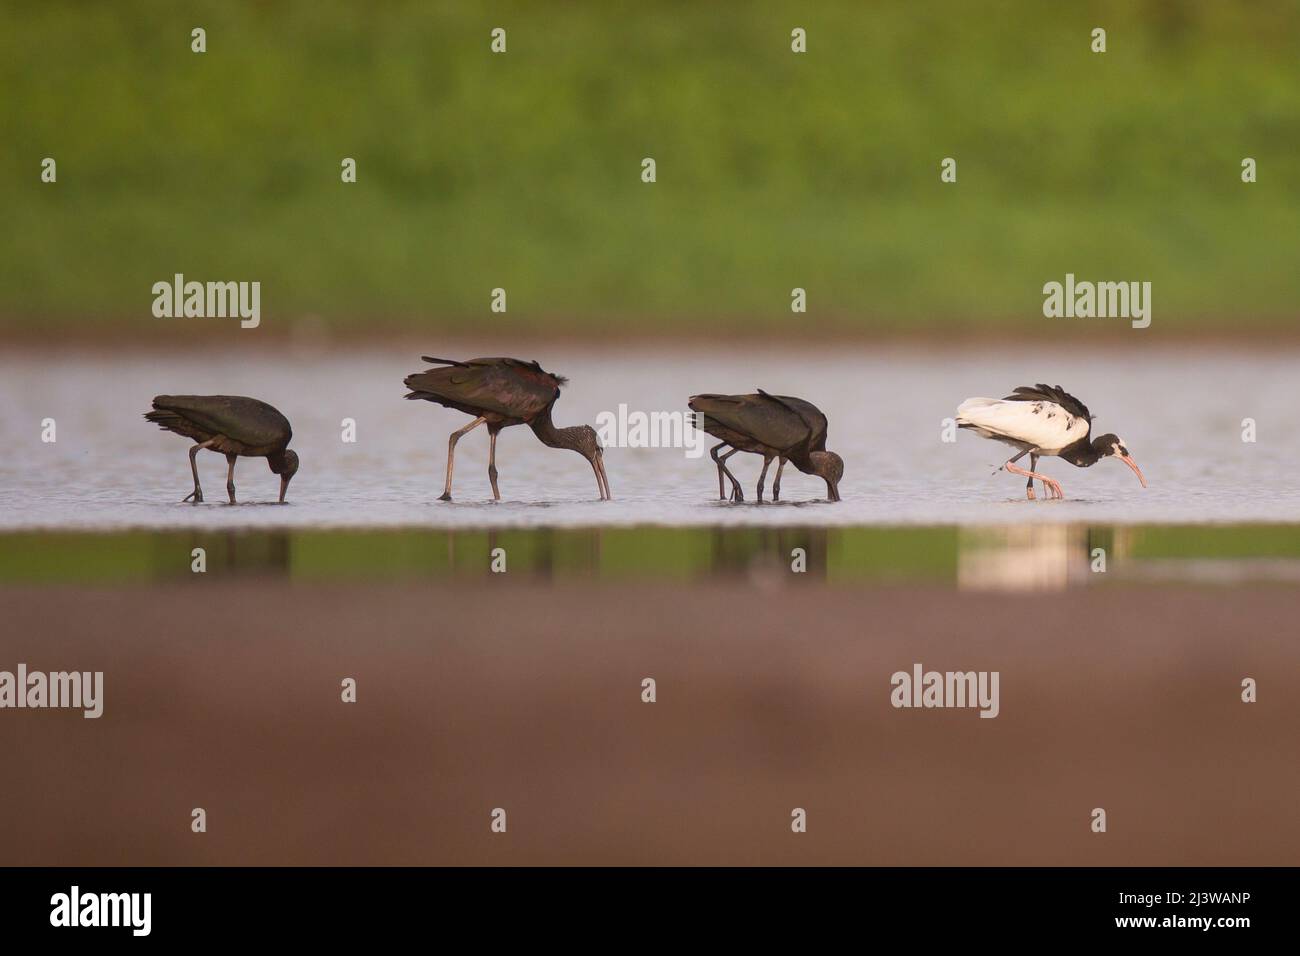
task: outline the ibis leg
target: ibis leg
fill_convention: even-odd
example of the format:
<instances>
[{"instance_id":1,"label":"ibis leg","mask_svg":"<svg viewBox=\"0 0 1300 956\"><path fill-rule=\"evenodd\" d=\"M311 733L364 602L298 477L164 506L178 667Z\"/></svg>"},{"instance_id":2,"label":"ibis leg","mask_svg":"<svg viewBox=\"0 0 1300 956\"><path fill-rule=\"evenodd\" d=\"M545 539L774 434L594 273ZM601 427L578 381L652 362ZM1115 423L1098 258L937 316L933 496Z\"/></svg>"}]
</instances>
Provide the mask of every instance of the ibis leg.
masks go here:
<instances>
[{"instance_id":1,"label":"ibis leg","mask_svg":"<svg viewBox=\"0 0 1300 956\"><path fill-rule=\"evenodd\" d=\"M759 478L757 488L757 499L760 504L763 500L763 493L765 485L765 478L773 456L765 456L763 466Z\"/></svg>"},{"instance_id":2,"label":"ibis leg","mask_svg":"<svg viewBox=\"0 0 1300 956\"><path fill-rule=\"evenodd\" d=\"M194 483L194 489L191 494L182 499L182 503L188 501L192 498L195 504L202 503L204 499L202 493L197 470L196 457L198 451L211 447L212 441L196 444L191 447L189 454Z\"/></svg>"},{"instance_id":3,"label":"ibis leg","mask_svg":"<svg viewBox=\"0 0 1300 956\"><path fill-rule=\"evenodd\" d=\"M488 474L493 492L494 500L499 501L500 497L497 481L497 469L495 465L495 450L498 432L498 430L490 428L489 432L490 438Z\"/></svg>"},{"instance_id":4,"label":"ibis leg","mask_svg":"<svg viewBox=\"0 0 1300 956\"><path fill-rule=\"evenodd\" d=\"M712 458L717 466L719 486L719 500L726 500L726 495L724 489L724 473L725 469L718 456L718 451L726 446L727 442L722 442L711 449L710 454Z\"/></svg>"},{"instance_id":5,"label":"ibis leg","mask_svg":"<svg viewBox=\"0 0 1300 956\"><path fill-rule=\"evenodd\" d=\"M446 481L444 492L439 500L450 501L454 460L454 452L458 439L487 420L483 417L478 417L468 425L450 434Z\"/></svg>"},{"instance_id":6,"label":"ibis leg","mask_svg":"<svg viewBox=\"0 0 1300 956\"><path fill-rule=\"evenodd\" d=\"M778 466L773 485L773 502L779 502L781 474L787 459L781 456L778 461Z\"/></svg>"},{"instance_id":7,"label":"ibis leg","mask_svg":"<svg viewBox=\"0 0 1300 956\"><path fill-rule=\"evenodd\" d=\"M1013 460L1007 462L1005 466L1009 472L1028 478L1032 485L1032 480L1036 478L1044 483L1050 497L1065 499L1059 483L1047 476L1035 472L1022 469L1016 466Z\"/></svg>"},{"instance_id":8,"label":"ibis leg","mask_svg":"<svg viewBox=\"0 0 1300 956\"><path fill-rule=\"evenodd\" d=\"M992 473L994 476L999 471L1006 469L1008 465L1017 461L1026 454L1029 454L1031 449L1026 448L1010 459L1010 461L1001 466Z\"/></svg>"},{"instance_id":9,"label":"ibis leg","mask_svg":"<svg viewBox=\"0 0 1300 956\"><path fill-rule=\"evenodd\" d=\"M228 492L229 502L232 505L236 504L235 486L233 477L237 456L234 454L227 454L228 466L228 478L226 487Z\"/></svg>"},{"instance_id":10,"label":"ibis leg","mask_svg":"<svg viewBox=\"0 0 1300 956\"><path fill-rule=\"evenodd\" d=\"M734 502L744 502L743 491L740 484L726 466L725 462L728 458L737 453L738 449L734 448L718 459L719 465L727 478L731 483L732 488L731 499Z\"/></svg>"},{"instance_id":11,"label":"ibis leg","mask_svg":"<svg viewBox=\"0 0 1300 956\"><path fill-rule=\"evenodd\" d=\"M1034 479L1032 477L1027 480L1027 500L1035 500L1035 494L1033 486ZM1038 454L1031 453L1029 470L1032 472L1036 471L1038 459Z\"/></svg>"}]
</instances>

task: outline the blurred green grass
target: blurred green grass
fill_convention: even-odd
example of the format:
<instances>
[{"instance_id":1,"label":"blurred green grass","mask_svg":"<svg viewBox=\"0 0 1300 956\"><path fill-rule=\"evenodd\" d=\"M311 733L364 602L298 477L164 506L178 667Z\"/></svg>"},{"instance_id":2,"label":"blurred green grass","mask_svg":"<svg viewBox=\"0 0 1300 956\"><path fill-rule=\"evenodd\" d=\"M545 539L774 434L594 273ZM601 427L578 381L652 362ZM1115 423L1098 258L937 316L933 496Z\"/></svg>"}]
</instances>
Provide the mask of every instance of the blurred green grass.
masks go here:
<instances>
[{"instance_id":1,"label":"blurred green grass","mask_svg":"<svg viewBox=\"0 0 1300 956\"><path fill-rule=\"evenodd\" d=\"M0 204L0 330L153 331L151 284L172 277L261 280L264 328L287 328L305 315L351 331L483 332L849 332L1043 329L1041 284L1064 277L1152 281L1156 331L1293 330L1300 277L1295 261L1300 188L1300 4L1226 2L722 3L43 3L0 6ZM808 288L809 315L790 314L792 287ZM507 28L508 53L490 54L489 30ZM489 313L489 291L507 288L509 312ZM940 184L939 161L957 158L958 183ZM808 54L790 53L790 29L808 30ZM1108 29L1108 53L1089 52L1092 27ZM1259 161L1259 183L1240 182L1242 157ZM358 160L357 184L339 182L342 157ZM190 29L207 29L208 53L190 53ZM43 157L58 160L58 184L38 180ZM639 181L643 156L657 159L658 183Z\"/></svg>"}]
</instances>

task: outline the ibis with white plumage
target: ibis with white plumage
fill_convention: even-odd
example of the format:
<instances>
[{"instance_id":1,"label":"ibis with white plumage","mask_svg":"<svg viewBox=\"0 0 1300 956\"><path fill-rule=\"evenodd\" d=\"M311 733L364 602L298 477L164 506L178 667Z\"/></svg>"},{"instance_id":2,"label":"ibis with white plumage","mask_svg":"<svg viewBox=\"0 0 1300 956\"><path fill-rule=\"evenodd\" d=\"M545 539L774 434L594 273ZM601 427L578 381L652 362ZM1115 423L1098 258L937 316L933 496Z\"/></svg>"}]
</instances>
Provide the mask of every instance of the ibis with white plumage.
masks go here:
<instances>
[{"instance_id":1,"label":"ibis with white plumage","mask_svg":"<svg viewBox=\"0 0 1300 956\"><path fill-rule=\"evenodd\" d=\"M1092 417L1085 404L1059 387L1039 385L1017 387L1005 399L969 398L958 407L956 421L958 427L972 430L982 437L994 439L1020 450L1001 467L1014 474L1027 477L1027 499L1034 500L1034 479L1041 480L1048 498L1065 498L1059 482L1036 471L1039 457L1058 457L1078 467L1088 467L1106 457L1117 457L1135 473L1145 489L1145 479L1123 440L1112 432L1090 439ZM1030 455L1029 470L1017 467L1015 463L1026 454Z\"/></svg>"}]
</instances>

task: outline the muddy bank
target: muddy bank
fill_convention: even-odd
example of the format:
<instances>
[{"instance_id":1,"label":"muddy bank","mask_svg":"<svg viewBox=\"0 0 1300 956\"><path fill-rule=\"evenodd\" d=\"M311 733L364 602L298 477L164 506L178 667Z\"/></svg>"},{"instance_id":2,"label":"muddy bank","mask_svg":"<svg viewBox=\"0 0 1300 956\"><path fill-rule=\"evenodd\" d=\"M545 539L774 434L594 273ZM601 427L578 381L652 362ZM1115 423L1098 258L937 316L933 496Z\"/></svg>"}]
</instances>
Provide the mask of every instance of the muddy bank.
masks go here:
<instances>
[{"instance_id":1,"label":"muddy bank","mask_svg":"<svg viewBox=\"0 0 1300 956\"><path fill-rule=\"evenodd\" d=\"M643 586L466 582L367 587L231 580L115 589L0 588L0 668L104 671L104 716L94 721L70 711L0 710L0 746L7 757L0 852L2 864L1020 864L1271 865L1300 863L1295 727L1300 726L1300 654L1293 631L1298 598L1284 589L1112 589L1015 598L932 589L861 589L823 585L762 589L741 582ZM982 720L974 709L899 710L890 705L890 675L920 662L926 669L999 671L1000 716ZM1258 679L1259 703L1240 702L1240 681ZM207 810L208 833L190 832L191 808ZM807 834L790 833L791 810L807 809ZM1094 807L1107 809L1108 833L1089 832ZM505 807L509 832L492 834L489 814ZM340 702L342 678L357 679L357 703ZM641 702L644 677L656 679L657 702Z\"/></svg>"}]
</instances>

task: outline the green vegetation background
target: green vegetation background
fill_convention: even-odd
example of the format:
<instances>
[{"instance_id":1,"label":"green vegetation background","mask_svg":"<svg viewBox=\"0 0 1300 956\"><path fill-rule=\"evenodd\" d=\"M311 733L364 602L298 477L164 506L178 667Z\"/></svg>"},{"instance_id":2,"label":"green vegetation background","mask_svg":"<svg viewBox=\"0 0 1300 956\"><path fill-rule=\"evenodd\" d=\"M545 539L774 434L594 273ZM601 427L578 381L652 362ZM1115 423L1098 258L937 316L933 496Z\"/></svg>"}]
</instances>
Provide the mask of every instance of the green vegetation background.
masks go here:
<instances>
[{"instance_id":1,"label":"green vegetation background","mask_svg":"<svg viewBox=\"0 0 1300 956\"><path fill-rule=\"evenodd\" d=\"M150 285L179 271L193 279L260 279L264 328L286 328L308 315L345 330L592 332L878 332L1041 327L1041 284L1072 271L1081 278L1152 280L1157 331L1292 330L1300 284L1300 5L1295 2L745 2L297 3L47 2L0 6L0 330L153 330ZM809 315L792 316L788 296L795 285L809 289ZM508 289L509 313L489 314L489 289ZM958 159L958 184L939 183L942 157ZM508 53L490 54L489 30L507 28ZM340 183L342 157L358 160L358 184ZM1259 161L1259 183L1240 182L1242 157ZM1090 53L1090 30L1107 28L1109 52ZM43 157L58 160L58 184L38 180ZM808 30L808 54L790 52L792 27ZM208 53L190 53L192 27L206 27ZM658 183L640 182L640 160L657 159Z\"/></svg>"}]
</instances>

